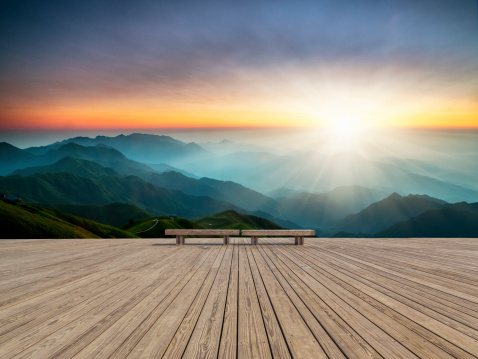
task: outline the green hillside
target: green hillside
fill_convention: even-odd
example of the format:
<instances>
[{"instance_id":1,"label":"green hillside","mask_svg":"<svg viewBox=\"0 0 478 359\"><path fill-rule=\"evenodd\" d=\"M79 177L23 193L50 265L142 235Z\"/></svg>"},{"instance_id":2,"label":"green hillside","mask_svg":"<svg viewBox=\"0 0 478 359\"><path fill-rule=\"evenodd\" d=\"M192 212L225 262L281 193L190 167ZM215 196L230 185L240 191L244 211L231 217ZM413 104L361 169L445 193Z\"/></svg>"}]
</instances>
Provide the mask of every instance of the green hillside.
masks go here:
<instances>
[{"instance_id":1,"label":"green hillside","mask_svg":"<svg viewBox=\"0 0 478 359\"><path fill-rule=\"evenodd\" d=\"M27 176L39 173L55 173L68 172L80 176L90 178L95 178L107 175L119 175L116 171L111 168L105 167L91 161L69 157L64 157L55 163L50 165L29 167L17 170L11 174Z\"/></svg>"},{"instance_id":2,"label":"green hillside","mask_svg":"<svg viewBox=\"0 0 478 359\"><path fill-rule=\"evenodd\" d=\"M0 203L0 238L128 238L137 237L130 233L116 228L55 210L27 204L1 200Z\"/></svg>"},{"instance_id":3,"label":"green hillside","mask_svg":"<svg viewBox=\"0 0 478 359\"><path fill-rule=\"evenodd\" d=\"M165 238L165 229L200 229L205 228L189 220L182 218L176 218L164 216L159 217L153 217L147 218L129 223L120 228L124 230L129 232L134 233L138 236L144 238Z\"/></svg>"},{"instance_id":4,"label":"green hillside","mask_svg":"<svg viewBox=\"0 0 478 359\"><path fill-rule=\"evenodd\" d=\"M130 203L140 207L151 213L158 215L175 214L182 217L194 218L237 207L229 203L212 199L205 196L195 196L187 195L179 191L165 189L146 182L135 176L113 176L105 175L98 178L88 178L69 173L64 172L60 173L41 173L28 176L16 175L0 177L0 193L17 196L30 203L43 204L85 204L104 205L117 202Z\"/></svg>"},{"instance_id":5,"label":"green hillside","mask_svg":"<svg viewBox=\"0 0 478 359\"><path fill-rule=\"evenodd\" d=\"M62 211L77 216L95 221L117 227L124 225L131 220L137 220L150 217L153 215L152 214L132 204L115 202L107 205L86 205L64 204L48 204L44 206Z\"/></svg>"},{"instance_id":6,"label":"green hillside","mask_svg":"<svg viewBox=\"0 0 478 359\"><path fill-rule=\"evenodd\" d=\"M283 228L273 222L263 218L250 215L242 215L232 210L222 212L195 220L194 222L206 228L223 229L281 229Z\"/></svg>"}]
</instances>

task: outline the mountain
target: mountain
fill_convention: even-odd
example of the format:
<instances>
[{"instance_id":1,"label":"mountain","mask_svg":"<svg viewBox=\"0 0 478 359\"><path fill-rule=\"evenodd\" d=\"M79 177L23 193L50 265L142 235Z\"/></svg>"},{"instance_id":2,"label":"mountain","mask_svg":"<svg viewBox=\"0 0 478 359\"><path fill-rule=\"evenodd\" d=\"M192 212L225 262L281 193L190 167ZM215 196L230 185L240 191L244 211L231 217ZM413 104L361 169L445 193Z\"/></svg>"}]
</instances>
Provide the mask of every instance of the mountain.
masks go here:
<instances>
[{"instance_id":1,"label":"mountain","mask_svg":"<svg viewBox=\"0 0 478 359\"><path fill-rule=\"evenodd\" d=\"M133 204L140 207L153 214L173 214L188 218L195 218L229 209L242 210L238 207L228 202L215 200L205 196L191 196L179 191L165 189L144 181L135 176L110 176L106 175L99 178L88 178L69 173L45 173L28 176L13 175L0 178L0 192L22 197L26 202L56 204L89 204L104 205L115 202L124 202Z\"/></svg>"},{"instance_id":2,"label":"mountain","mask_svg":"<svg viewBox=\"0 0 478 359\"><path fill-rule=\"evenodd\" d=\"M200 178L194 174L187 171L185 171L176 167L171 166L165 163L155 164L148 164L150 163L146 164L156 172L158 173L173 172L177 172L182 174L188 177L196 179Z\"/></svg>"},{"instance_id":3,"label":"mountain","mask_svg":"<svg viewBox=\"0 0 478 359\"><path fill-rule=\"evenodd\" d=\"M211 161L201 161L190 164L186 169L200 176L226 180L232 180L257 191L267 193L273 188L285 188L313 193L318 193L331 190L336 187L351 186L360 186L388 193L398 192L403 195L414 193L424 194L451 202L466 200L471 201L478 200L478 190L466 188L431 177L417 174L388 163L373 161L353 152L341 153L328 156L314 152L305 152L279 156L262 152L242 152L218 157Z\"/></svg>"},{"instance_id":4,"label":"mountain","mask_svg":"<svg viewBox=\"0 0 478 359\"><path fill-rule=\"evenodd\" d=\"M233 210L230 210L194 220L195 223L205 228L224 229L282 229L282 227L269 220L260 217L249 215L243 215Z\"/></svg>"},{"instance_id":5,"label":"mountain","mask_svg":"<svg viewBox=\"0 0 478 359\"><path fill-rule=\"evenodd\" d=\"M274 199L289 198L295 198L300 197L304 194L308 194L308 192L290 189L290 188L281 187L271 191L265 193L265 196L266 195Z\"/></svg>"},{"instance_id":6,"label":"mountain","mask_svg":"<svg viewBox=\"0 0 478 359\"><path fill-rule=\"evenodd\" d=\"M21 175L26 176L41 173L52 173L69 172L83 177L94 178L100 177L106 175L114 176L119 174L114 170L110 168L102 166L94 162L86 160L83 160L71 157L64 157L51 165L28 167L27 168L14 171L11 175Z\"/></svg>"},{"instance_id":7,"label":"mountain","mask_svg":"<svg viewBox=\"0 0 478 359\"><path fill-rule=\"evenodd\" d=\"M130 238L137 237L132 234L123 230L81 218L55 210L50 209L28 204L5 201L0 201L0 234L1 238L105 238Z\"/></svg>"},{"instance_id":8,"label":"mountain","mask_svg":"<svg viewBox=\"0 0 478 359\"><path fill-rule=\"evenodd\" d=\"M346 187L338 187L328 192L320 194L305 193L294 193L292 197L280 198L277 200L281 205L282 211L281 218L287 218L305 227L317 228L320 226L321 230L327 230L327 222L340 219L351 213L358 212L373 203L386 197L386 194L380 191L370 189L359 186L350 186Z\"/></svg>"},{"instance_id":9,"label":"mountain","mask_svg":"<svg viewBox=\"0 0 478 359\"><path fill-rule=\"evenodd\" d=\"M146 182L152 183L160 187L176 190L179 190L187 194L199 196L207 196L217 199L221 197L221 192L203 183L196 179L188 177L178 172L171 171L169 172L160 173L148 172L141 172L136 175Z\"/></svg>"},{"instance_id":10,"label":"mountain","mask_svg":"<svg viewBox=\"0 0 478 359\"><path fill-rule=\"evenodd\" d=\"M138 172L138 170L145 171L153 171L150 167L146 165L129 159L119 151L113 148L102 145L97 145L93 147L87 147L73 143L68 143L56 149L52 149L37 159L45 164L51 164L65 157L71 157L95 162L106 167L110 167L123 174L132 174Z\"/></svg>"},{"instance_id":11,"label":"mountain","mask_svg":"<svg viewBox=\"0 0 478 359\"><path fill-rule=\"evenodd\" d=\"M274 216L280 215L282 211L280 203L262 194L231 181L222 181L209 178L202 178L198 180L193 178L187 177L177 172L167 172L159 174L150 172L141 172L136 175L145 181L165 188L179 190L189 195L202 196L207 196L217 200L229 202L234 204L249 211L261 211L266 212Z\"/></svg>"},{"instance_id":12,"label":"mountain","mask_svg":"<svg viewBox=\"0 0 478 359\"><path fill-rule=\"evenodd\" d=\"M64 204L48 204L42 206L69 213L76 216L117 227L124 225L129 222L149 217L152 217L152 214L130 203L109 203L111 204L101 206L99 205L86 205Z\"/></svg>"},{"instance_id":13,"label":"mountain","mask_svg":"<svg viewBox=\"0 0 478 359\"><path fill-rule=\"evenodd\" d=\"M4 146L4 152L0 147L0 157L2 154L6 157L5 161L7 170L2 167L2 174L9 174L13 171L29 168L27 174L42 172L44 171L38 167L51 165L67 157L94 162L104 167L112 168L119 173L124 174L134 174L140 171L154 171L152 168L146 165L129 159L116 149L102 145L96 145L93 147L88 147L72 143L68 143L50 148L46 152L39 155L32 154L26 150L17 149L16 155L9 155Z\"/></svg>"},{"instance_id":14,"label":"mountain","mask_svg":"<svg viewBox=\"0 0 478 359\"><path fill-rule=\"evenodd\" d=\"M478 238L478 212L457 210L450 208L435 210L430 210L423 213L406 221L397 223L386 229L375 234L374 237L381 238L404 238L415 237L450 238L454 237L461 238Z\"/></svg>"},{"instance_id":15,"label":"mountain","mask_svg":"<svg viewBox=\"0 0 478 359\"><path fill-rule=\"evenodd\" d=\"M428 176L436 178L446 182L453 183L462 186L473 188L476 186L476 179L478 176L478 156L469 154L468 155L464 154L460 156L453 156L453 159L444 160L443 155L436 158L430 158L426 160L419 160L410 158L384 157L382 161L393 164L410 172L425 176Z\"/></svg>"},{"instance_id":16,"label":"mountain","mask_svg":"<svg viewBox=\"0 0 478 359\"><path fill-rule=\"evenodd\" d=\"M210 152L214 153L218 155L225 155L243 151L246 147L249 151L260 152L268 152L273 153L278 150L275 148L267 147L260 144L248 143L241 143L232 141L230 140L224 139L219 142L202 142L198 143L201 147Z\"/></svg>"},{"instance_id":17,"label":"mountain","mask_svg":"<svg viewBox=\"0 0 478 359\"><path fill-rule=\"evenodd\" d=\"M280 215L283 211L280 203L258 192L232 181L222 181L210 178L203 177L199 181L201 184L206 185L220 192L221 196L220 197L221 199L235 204L242 208L249 210L260 210L276 216Z\"/></svg>"},{"instance_id":18,"label":"mountain","mask_svg":"<svg viewBox=\"0 0 478 359\"><path fill-rule=\"evenodd\" d=\"M25 150L35 154L45 154L49 151L60 147L66 144L72 143L84 146L95 146L99 144L108 146L114 148L122 153L129 158L138 161L146 163L166 163L170 164L186 162L193 160L198 160L210 157L211 154L195 143L187 143L180 141L168 136L135 133L128 135L121 135L114 137L102 136L98 136L94 138L82 137L71 138L48 146L40 147L32 147Z\"/></svg>"},{"instance_id":19,"label":"mountain","mask_svg":"<svg viewBox=\"0 0 478 359\"><path fill-rule=\"evenodd\" d=\"M133 233L137 236L144 238L165 238L165 229L203 229L203 227L190 220L182 218L162 216L163 217L156 217L146 218L126 224L121 228L124 230Z\"/></svg>"},{"instance_id":20,"label":"mountain","mask_svg":"<svg viewBox=\"0 0 478 359\"><path fill-rule=\"evenodd\" d=\"M394 224L411 218L431 209L440 209L443 205L443 201L438 200L425 196L410 195L403 197L396 193L382 200L372 204L358 213L349 215L342 220L336 223L334 227L334 232L344 232L353 233L372 234L389 227Z\"/></svg>"},{"instance_id":21,"label":"mountain","mask_svg":"<svg viewBox=\"0 0 478 359\"><path fill-rule=\"evenodd\" d=\"M21 193L23 198L37 203L62 204L90 204L104 205L110 202L125 202L124 197L117 196L109 190L109 186L98 186L97 182L115 182L111 177L118 177L118 181L122 180L117 172L110 168L103 167L91 161L66 157L51 165L33 167L15 171L15 174L23 175L13 187L11 182L7 179L2 180L11 184L3 189L8 193L8 188L15 189L13 193ZM162 189L180 191L187 195L191 195L197 203L199 197L209 197L209 201L216 200L222 203L219 207L212 206L208 208L225 209L234 208L245 214L259 215L291 228L300 228L300 226L285 218L276 218L280 213L280 204L273 200L259 193L233 182L227 182L204 178L199 180L188 177L176 172L157 173L146 171L136 171L137 175L145 182L156 185ZM64 187L65 182L69 181L77 187L69 193L58 194L54 187ZM84 215L88 218L100 220L105 218L97 217L92 217L93 213L87 215L83 212L72 212L73 214ZM40 177L35 177L38 183L34 184L31 179L23 178L33 174L45 174ZM177 213L174 211L162 212L148 206L147 210L151 213ZM126 202L138 204L145 209L145 204L131 199ZM84 181L79 181L77 177L84 177L92 180L88 183ZM179 212L187 216L188 211L184 208ZM32 191L35 187L41 195L33 194ZM52 176L53 172L60 175ZM26 186L31 190L25 190ZM66 209L56 206L55 208ZM84 192L88 194L85 198ZM212 212L201 212L204 214ZM137 188L142 188L142 184ZM75 175L70 178L69 175Z\"/></svg>"},{"instance_id":22,"label":"mountain","mask_svg":"<svg viewBox=\"0 0 478 359\"><path fill-rule=\"evenodd\" d=\"M17 164L31 161L34 156L26 151L18 148L12 145L5 142L0 142L0 164L1 162L0 171L0 175L5 175L9 174L17 168Z\"/></svg>"}]
</instances>

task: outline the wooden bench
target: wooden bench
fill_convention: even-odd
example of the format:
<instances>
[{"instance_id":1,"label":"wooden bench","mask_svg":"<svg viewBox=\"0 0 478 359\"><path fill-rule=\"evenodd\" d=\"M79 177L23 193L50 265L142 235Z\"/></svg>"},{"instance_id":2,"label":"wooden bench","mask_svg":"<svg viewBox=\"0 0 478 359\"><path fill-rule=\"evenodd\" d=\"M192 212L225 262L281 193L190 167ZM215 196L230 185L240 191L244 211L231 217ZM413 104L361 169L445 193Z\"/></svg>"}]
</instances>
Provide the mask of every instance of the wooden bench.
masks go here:
<instances>
[{"instance_id":1,"label":"wooden bench","mask_svg":"<svg viewBox=\"0 0 478 359\"><path fill-rule=\"evenodd\" d=\"M229 236L240 236L240 230L220 230L198 229L166 229L165 232L166 235L176 235L176 245L183 245L185 242L185 236L188 235L202 236L206 235L211 236L224 236L224 245L229 245Z\"/></svg>"},{"instance_id":2,"label":"wooden bench","mask_svg":"<svg viewBox=\"0 0 478 359\"><path fill-rule=\"evenodd\" d=\"M284 236L286 237L291 236L295 236L295 245L304 245L304 236L315 236L315 230L242 230L242 236L251 236L251 244L256 245L258 244L258 236Z\"/></svg>"}]
</instances>

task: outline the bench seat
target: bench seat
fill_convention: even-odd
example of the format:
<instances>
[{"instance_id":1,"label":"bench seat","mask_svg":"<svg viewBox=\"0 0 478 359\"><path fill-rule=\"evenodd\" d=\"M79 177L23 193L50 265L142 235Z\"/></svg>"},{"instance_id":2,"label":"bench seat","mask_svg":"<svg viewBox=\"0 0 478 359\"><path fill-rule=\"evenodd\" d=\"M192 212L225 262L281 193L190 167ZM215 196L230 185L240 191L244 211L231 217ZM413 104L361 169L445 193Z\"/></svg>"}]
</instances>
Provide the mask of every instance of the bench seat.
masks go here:
<instances>
[{"instance_id":1,"label":"bench seat","mask_svg":"<svg viewBox=\"0 0 478 359\"><path fill-rule=\"evenodd\" d=\"M304 236L315 236L315 230L242 230L242 236L251 236L251 244L256 245L258 244L258 236L282 236L286 237L293 236L295 237L295 245L304 245Z\"/></svg>"},{"instance_id":2,"label":"bench seat","mask_svg":"<svg viewBox=\"0 0 478 359\"><path fill-rule=\"evenodd\" d=\"M223 236L225 245L229 244L229 236L240 236L240 230L225 230L221 229L217 230L211 229L166 229L165 232L166 235L176 235L176 245L183 245L185 242L185 235L206 236Z\"/></svg>"}]
</instances>

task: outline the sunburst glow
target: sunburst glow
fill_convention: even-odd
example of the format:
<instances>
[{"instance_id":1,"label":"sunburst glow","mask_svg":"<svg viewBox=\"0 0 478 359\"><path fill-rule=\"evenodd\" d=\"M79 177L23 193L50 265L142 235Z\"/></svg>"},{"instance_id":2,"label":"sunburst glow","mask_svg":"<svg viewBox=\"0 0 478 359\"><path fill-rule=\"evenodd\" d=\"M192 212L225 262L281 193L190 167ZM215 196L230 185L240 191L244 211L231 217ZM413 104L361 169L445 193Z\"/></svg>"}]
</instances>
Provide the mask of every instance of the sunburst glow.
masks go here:
<instances>
[{"instance_id":1,"label":"sunburst glow","mask_svg":"<svg viewBox=\"0 0 478 359\"><path fill-rule=\"evenodd\" d=\"M353 140L358 138L361 134L363 129L363 125L362 125L360 120L356 117L346 116L341 116L333 119L332 127L332 131L334 135L341 140Z\"/></svg>"}]
</instances>

